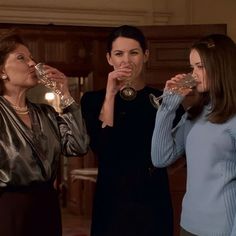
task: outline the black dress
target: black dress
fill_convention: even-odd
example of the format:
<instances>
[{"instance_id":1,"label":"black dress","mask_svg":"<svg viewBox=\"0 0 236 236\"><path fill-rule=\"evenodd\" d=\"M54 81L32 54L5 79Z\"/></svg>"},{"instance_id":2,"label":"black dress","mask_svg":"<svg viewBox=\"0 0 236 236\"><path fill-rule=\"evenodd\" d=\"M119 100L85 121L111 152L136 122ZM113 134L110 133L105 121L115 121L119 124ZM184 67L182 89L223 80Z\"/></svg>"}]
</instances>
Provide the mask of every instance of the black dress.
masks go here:
<instances>
[{"instance_id":1,"label":"black dress","mask_svg":"<svg viewBox=\"0 0 236 236\"><path fill-rule=\"evenodd\" d=\"M169 189L167 172L165 168L158 169L153 167L150 156L152 132L153 132L156 113L156 109L151 104L149 98L150 93L160 95L161 91L148 87L139 91L136 98L132 101L123 101L117 93L115 100L114 127L101 128L101 122L98 117L104 100L105 90L89 92L85 93L81 101L82 107L82 111L91 139L91 147L98 157L98 174L93 209L91 232L91 236L173 236L173 230L172 207Z\"/></svg>"}]
</instances>

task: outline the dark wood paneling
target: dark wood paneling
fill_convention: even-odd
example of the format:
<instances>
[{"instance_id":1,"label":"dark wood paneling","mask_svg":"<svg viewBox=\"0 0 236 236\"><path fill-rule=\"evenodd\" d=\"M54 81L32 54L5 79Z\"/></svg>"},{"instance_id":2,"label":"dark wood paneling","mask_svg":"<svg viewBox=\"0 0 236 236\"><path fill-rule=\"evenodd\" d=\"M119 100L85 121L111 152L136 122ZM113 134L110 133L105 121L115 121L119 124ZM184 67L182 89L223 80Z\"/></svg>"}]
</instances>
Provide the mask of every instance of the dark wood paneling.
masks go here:
<instances>
[{"instance_id":1,"label":"dark wood paneling","mask_svg":"<svg viewBox=\"0 0 236 236\"><path fill-rule=\"evenodd\" d=\"M225 24L214 24L212 25L182 25L160 26L147 26L139 27L142 29L148 40L148 44L150 52L150 57L148 62L146 66L146 74L147 84L163 89L165 81L173 76L178 73L184 73L189 71L189 49L193 42L200 38L209 34L218 33L227 34L227 28Z\"/></svg>"},{"instance_id":2,"label":"dark wood paneling","mask_svg":"<svg viewBox=\"0 0 236 236\"><path fill-rule=\"evenodd\" d=\"M69 76L77 77L86 76L92 72L93 76L93 81L88 83L93 85L93 90L97 90L106 86L107 74L112 69L108 64L106 60L106 38L111 29L110 27L61 26L49 25L33 25L11 24L0 24L0 32L10 28L17 28L26 40L33 54L37 61L43 61L61 70ZM227 34L227 29L226 25L218 24L216 25L193 25L159 26L145 26L141 27L148 40L148 44L150 51L150 58L145 67L145 72L147 84L159 88L163 88L166 80L178 73L189 72L188 54L190 45L196 40L205 35L215 33ZM91 215L91 207L94 190L94 183L79 181L73 182L70 177L69 173L72 169L97 166L96 160L91 152L87 156L81 159L72 158L68 160L68 178L67 182L68 188L68 194L67 203L71 210L78 214ZM170 185L174 209L175 223L175 236L179 235L179 223L182 198L185 192L186 172L186 168L184 158L169 168ZM78 101L80 97L74 95L81 92L80 87L73 89L72 93Z\"/></svg>"}]
</instances>

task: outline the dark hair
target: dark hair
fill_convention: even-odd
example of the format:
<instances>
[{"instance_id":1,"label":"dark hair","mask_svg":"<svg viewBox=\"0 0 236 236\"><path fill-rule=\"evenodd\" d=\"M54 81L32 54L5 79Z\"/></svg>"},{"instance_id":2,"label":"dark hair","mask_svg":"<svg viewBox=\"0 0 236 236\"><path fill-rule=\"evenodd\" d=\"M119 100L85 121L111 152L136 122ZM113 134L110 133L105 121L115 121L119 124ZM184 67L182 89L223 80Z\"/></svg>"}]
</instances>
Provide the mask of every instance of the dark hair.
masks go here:
<instances>
[{"instance_id":1,"label":"dark hair","mask_svg":"<svg viewBox=\"0 0 236 236\"><path fill-rule=\"evenodd\" d=\"M22 38L17 34L17 30L15 29L11 29L4 32L0 35L0 70L2 70L7 57L12 51L14 51L19 44L26 45ZM3 91L3 82L1 78L0 80L0 95L2 95Z\"/></svg>"},{"instance_id":2,"label":"dark hair","mask_svg":"<svg viewBox=\"0 0 236 236\"><path fill-rule=\"evenodd\" d=\"M140 45L143 51L144 52L145 52L147 48L147 44L146 39L144 35L141 30L134 26L127 25L123 25L113 29L109 35L107 41L107 53L109 53L110 55L112 48L112 43L119 37L123 37L133 39L139 42Z\"/></svg>"},{"instance_id":3,"label":"dark hair","mask_svg":"<svg viewBox=\"0 0 236 236\"><path fill-rule=\"evenodd\" d=\"M204 105L210 102L211 104L211 109L208 115L208 120L214 123L222 123L226 121L236 114L236 46L233 40L229 37L225 35L221 34L213 34L202 38L196 42L192 45L191 50L196 50L199 54L203 65L206 71L207 82L209 85L209 92L201 94L201 101L192 108L192 111L198 111L191 114L191 109L189 110L190 114L193 118L197 117L202 110Z\"/></svg>"}]
</instances>

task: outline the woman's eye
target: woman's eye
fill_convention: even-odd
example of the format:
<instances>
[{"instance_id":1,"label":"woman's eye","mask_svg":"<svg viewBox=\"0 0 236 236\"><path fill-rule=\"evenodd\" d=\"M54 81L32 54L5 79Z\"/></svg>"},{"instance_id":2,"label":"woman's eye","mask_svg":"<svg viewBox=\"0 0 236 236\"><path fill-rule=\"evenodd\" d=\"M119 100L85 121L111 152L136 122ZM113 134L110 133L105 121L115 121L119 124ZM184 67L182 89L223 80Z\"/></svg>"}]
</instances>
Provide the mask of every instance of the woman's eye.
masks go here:
<instances>
[{"instance_id":1,"label":"woman's eye","mask_svg":"<svg viewBox=\"0 0 236 236\"><path fill-rule=\"evenodd\" d=\"M19 60L25 60L25 57L22 55L18 55L17 58Z\"/></svg>"},{"instance_id":2,"label":"woman's eye","mask_svg":"<svg viewBox=\"0 0 236 236\"><path fill-rule=\"evenodd\" d=\"M205 67L202 65L198 65L197 68L199 69L203 69Z\"/></svg>"},{"instance_id":3,"label":"woman's eye","mask_svg":"<svg viewBox=\"0 0 236 236\"><path fill-rule=\"evenodd\" d=\"M118 52L113 55L117 56L121 56L123 54L120 52Z\"/></svg>"},{"instance_id":4,"label":"woman's eye","mask_svg":"<svg viewBox=\"0 0 236 236\"><path fill-rule=\"evenodd\" d=\"M204 65L197 65L195 66L190 66L190 70L193 71L195 69L199 69L200 70L204 69Z\"/></svg>"},{"instance_id":5,"label":"woman's eye","mask_svg":"<svg viewBox=\"0 0 236 236\"><path fill-rule=\"evenodd\" d=\"M139 53L137 51L133 51L132 53L131 51L131 55L137 55Z\"/></svg>"}]
</instances>

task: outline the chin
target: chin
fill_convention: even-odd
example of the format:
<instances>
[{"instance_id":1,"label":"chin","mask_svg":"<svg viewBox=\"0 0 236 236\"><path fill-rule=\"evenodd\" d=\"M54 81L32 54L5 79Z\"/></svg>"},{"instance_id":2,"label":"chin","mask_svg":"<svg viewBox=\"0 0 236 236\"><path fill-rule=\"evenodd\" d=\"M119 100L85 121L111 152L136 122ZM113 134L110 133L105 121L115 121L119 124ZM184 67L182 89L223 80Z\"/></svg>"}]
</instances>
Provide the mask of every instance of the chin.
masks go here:
<instances>
[{"instance_id":1,"label":"chin","mask_svg":"<svg viewBox=\"0 0 236 236\"><path fill-rule=\"evenodd\" d=\"M34 81L31 81L33 82L29 84L29 88L32 88L38 85L38 83L35 79Z\"/></svg>"}]
</instances>

